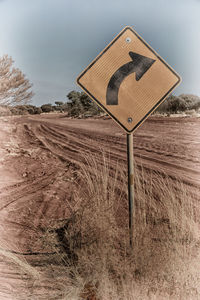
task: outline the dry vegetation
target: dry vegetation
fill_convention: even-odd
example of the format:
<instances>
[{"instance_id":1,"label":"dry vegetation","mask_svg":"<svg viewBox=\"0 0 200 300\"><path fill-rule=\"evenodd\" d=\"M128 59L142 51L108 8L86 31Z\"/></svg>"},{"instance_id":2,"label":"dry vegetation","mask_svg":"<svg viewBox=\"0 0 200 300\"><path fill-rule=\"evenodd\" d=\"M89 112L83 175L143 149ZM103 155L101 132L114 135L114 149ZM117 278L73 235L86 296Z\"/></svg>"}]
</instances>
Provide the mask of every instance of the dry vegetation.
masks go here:
<instances>
[{"instance_id":1,"label":"dry vegetation","mask_svg":"<svg viewBox=\"0 0 200 300\"><path fill-rule=\"evenodd\" d=\"M0 104L3 105L7 106L8 105L25 104L30 101L30 100L33 96L34 95L32 91L30 91L32 85L22 72L22 71L17 68L13 67L14 60L13 62L12 58L7 55L3 55L0 59Z\"/></svg>"},{"instance_id":2,"label":"dry vegetation","mask_svg":"<svg viewBox=\"0 0 200 300\"><path fill-rule=\"evenodd\" d=\"M109 167L109 160L103 156L101 167L95 158L87 156L85 165L76 175L76 190L73 196L77 202L76 207L70 207L71 215L70 219L55 221L44 233L43 239L53 254L38 258L21 259L13 253L1 252L14 268L18 268L22 277L26 279L26 288L21 295L17 294L15 299L53 299L78 300L82 299L93 300L107 300L184 299L200 299L200 294L199 272L198 267L200 262L199 241L199 214L191 196L184 188L181 182L176 183L169 177L164 177L157 173L147 172L140 166L136 166L135 187L136 196L134 222L134 248L130 251L128 233L128 213L126 187L126 172L118 166L115 173ZM123 182L123 188L119 191L118 186L119 181Z\"/></svg>"},{"instance_id":3,"label":"dry vegetation","mask_svg":"<svg viewBox=\"0 0 200 300\"><path fill-rule=\"evenodd\" d=\"M43 104L40 108L30 104L22 105L13 105L15 106L7 105L2 105L0 100L0 116L13 115L32 115L44 113L65 113L67 116L75 118L85 118L105 114L102 109L97 106L84 92L80 92L72 91L67 95L68 101L66 102L59 101L55 101L55 105L50 104ZM155 110L154 114L160 114L169 116L172 114L179 114L194 115L200 113L200 97L193 95L184 94L177 96L171 95L167 97L165 101Z\"/></svg>"}]
</instances>

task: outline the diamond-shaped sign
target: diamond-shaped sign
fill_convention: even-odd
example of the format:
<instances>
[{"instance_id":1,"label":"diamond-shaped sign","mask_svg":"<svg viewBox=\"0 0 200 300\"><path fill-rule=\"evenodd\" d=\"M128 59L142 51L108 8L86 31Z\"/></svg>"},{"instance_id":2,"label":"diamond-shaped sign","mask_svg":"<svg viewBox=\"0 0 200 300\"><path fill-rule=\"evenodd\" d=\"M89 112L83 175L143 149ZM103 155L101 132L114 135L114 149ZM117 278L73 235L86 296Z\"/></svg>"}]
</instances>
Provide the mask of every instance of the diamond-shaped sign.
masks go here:
<instances>
[{"instance_id":1,"label":"diamond-shaped sign","mask_svg":"<svg viewBox=\"0 0 200 300\"><path fill-rule=\"evenodd\" d=\"M117 122L129 133L136 129L163 101L168 94L178 85L181 79L179 75L144 41L131 27L125 27L114 39L94 60L78 77L77 82L83 90Z\"/></svg>"}]
</instances>

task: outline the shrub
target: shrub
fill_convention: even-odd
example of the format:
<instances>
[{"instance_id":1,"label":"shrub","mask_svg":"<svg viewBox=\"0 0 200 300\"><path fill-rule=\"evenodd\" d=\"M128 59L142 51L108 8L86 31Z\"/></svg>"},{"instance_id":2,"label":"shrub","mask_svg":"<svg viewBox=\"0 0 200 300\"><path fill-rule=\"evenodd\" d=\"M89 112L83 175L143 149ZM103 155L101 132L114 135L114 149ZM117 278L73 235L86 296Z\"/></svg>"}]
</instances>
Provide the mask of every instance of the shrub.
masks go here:
<instances>
[{"instance_id":1,"label":"shrub","mask_svg":"<svg viewBox=\"0 0 200 300\"><path fill-rule=\"evenodd\" d=\"M45 104L41 106L41 107L42 112L48 112L46 113L53 111L53 109L52 104Z\"/></svg>"},{"instance_id":2,"label":"shrub","mask_svg":"<svg viewBox=\"0 0 200 300\"><path fill-rule=\"evenodd\" d=\"M42 112L42 111L41 107L35 107L34 110L34 114L41 114Z\"/></svg>"},{"instance_id":3,"label":"shrub","mask_svg":"<svg viewBox=\"0 0 200 300\"><path fill-rule=\"evenodd\" d=\"M32 105L25 105L24 108L29 114L34 114L35 110L35 107Z\"/></svg>"},{"instance_id":4,"label":"shrub","mask_svg":"<svg viewBox=\"0 0 200 300\"><path fill-rule=\"evenodd\" d=\"M11 113L14 115L22 115L29 114L28 110L27 109L26 105L15 105L17 106L10 107Z\"/></svg>"},{"instance_id":5,"label":"shrub","mask_svg":"<svg viewBox=\"0 0 200 300\"><path fill-rule=\"evenodd\" d=\"M200 108L200 98L197 96L191 95L187 95L183 94L179 96L169 95L167 98L156 110L156 112L165 113L174 113L183 112L189 110L195 109L196 110Z\"/></svg>"},{"instance_id":6,"label":"shrub","mask_svg":"<svg viewBox=\"0 0 200 300\"><path fill-rule=\"evenodd\" d=\"M71 91L67 96L70 101L69 103L68 101L68 113L70 116L74 116L77 117L81 115L83 116L87 114L93 115L97 115L101 113L102 111L94 101L90 99L90 97L83 92L81 92Z\"/></svg>"}]
</instances>

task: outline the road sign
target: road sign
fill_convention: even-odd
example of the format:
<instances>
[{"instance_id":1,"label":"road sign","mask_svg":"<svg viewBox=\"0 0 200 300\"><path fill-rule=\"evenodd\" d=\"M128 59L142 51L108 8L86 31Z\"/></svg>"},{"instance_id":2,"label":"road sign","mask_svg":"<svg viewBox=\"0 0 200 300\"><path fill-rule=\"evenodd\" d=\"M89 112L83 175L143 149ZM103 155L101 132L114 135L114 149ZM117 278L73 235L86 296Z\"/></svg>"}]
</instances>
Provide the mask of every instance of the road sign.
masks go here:
<instances>
[{"instance_id":1,"label":"road sign","mask_svg":"<svg viewBox=\"0 0 200 300\"><path fill-rule=\"evenodd\" d=\"M129 133L133 131L161 104L165 98L180 82L180 77L145 41L130 27L125 27L114 39L94 60L78 77L77 82L83 90L117 122L124 129Z\"/></svg>"}]
</instances>

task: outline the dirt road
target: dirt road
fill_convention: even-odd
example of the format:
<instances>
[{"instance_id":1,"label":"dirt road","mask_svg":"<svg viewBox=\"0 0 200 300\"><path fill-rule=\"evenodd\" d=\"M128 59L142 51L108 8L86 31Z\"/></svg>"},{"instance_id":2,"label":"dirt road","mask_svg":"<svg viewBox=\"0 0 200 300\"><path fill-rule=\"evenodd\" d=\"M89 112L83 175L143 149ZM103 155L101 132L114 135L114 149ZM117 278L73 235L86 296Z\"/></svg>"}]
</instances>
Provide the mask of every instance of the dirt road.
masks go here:
<instances>
[{"instance_id":1,"label":"dirt road","mask_svg":"<svg viewBox=\"0 0 200 300\"><path fill-rule=\"evenodd\" d=\"M109 155L110 167L115 170L117 163L126 168L126 134L111 119L69 119L60 115L43 115L34 117L18 117L12 119L13 132L10 136L11 141L1 148L8 152L4 165L4 172L1 191L1 213L6 212L5 222L8 222L7 216L9 211L15 211L15 220L11 220L19 227L20 233L22 214L26 221L28 215L32 214L28 221L30 228L26 230L32 230L32 223L37 228L46 219L53 218L65 218L65 213L62 206L66 199L72 198L73 190L73 171L83 163L85 154L94 155L100 164L102 160L102 152ZM134 134L134 154L136 163L145 169L157 171L182 181L198 199L199 194L200 178L200 119L194 118L166 118L154 117L145 122ZM33 246L17 236L19 246L21 250L22 244L26 244L27 250ZM16 236L18 231L14 225L13 231ZM19 220L16 220L16 214L20 210Z\"/></svg>"},{"instance_id":2,"label":"dirt road","mask_svg":"<svg viewBox=\"0 0 200 300\"><path fill-rule=\"evenodd\" d=\"M76 205L73 195L76 187L75 182L75 171L85 160L85 154L94 155L100 164L102 160L102 152L109 155L111 169L115 170L117 163L122 167L126 168L126 134L111 119L70 119L58 114L46 115L1 118L1 169L0 192L1 199L0 206L0 231L1 248L16 253L22 253L26 256L33 255L42 255L46 253L51 253L51 249L42 244L39 238L43 233L45 227L52 226L52 220L62 220L68 216L72 208ZM198 201L199 197L200 177L200 118L178 118L150 117L134 134L134 155L137 164L146 170L150 170L166 174L174 179L183 181L185 186ZM4 258L0 262L1 271L4 267ZM9 277L17 279L16 274ZM6 280L6 285L9 285L9 280ZM14 286L10 282L12 291Z\"/></svg>"},{"instance_id":3,"label":"dirt road","mask_svg":"<svg viewBox=\"0 0 200 300\"><path fill-rule=\"evenodd\" d=\"M111 120L95 119L80 120L82 119L69 119L53 115L54 116L46 116L31 118L32 117L18 119L17 124L21 131L20 135L26 135L26 140L33 144L35 140L39 140L43 148L47 149L62 161L66 161L70 164L73 163L76 165L83 161L82 154L84 151L98 155L103 151L110 154L110 161L114 168L117 161L126 163L126 134ZM165 118L153 117L146 122L134 133L134 152L135 160L146 168L163 172L170 176L178 177L188 185L193 185L195 188L200 182L200 119L194 118Z\"/></svg>"}]
</instances>

